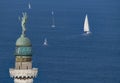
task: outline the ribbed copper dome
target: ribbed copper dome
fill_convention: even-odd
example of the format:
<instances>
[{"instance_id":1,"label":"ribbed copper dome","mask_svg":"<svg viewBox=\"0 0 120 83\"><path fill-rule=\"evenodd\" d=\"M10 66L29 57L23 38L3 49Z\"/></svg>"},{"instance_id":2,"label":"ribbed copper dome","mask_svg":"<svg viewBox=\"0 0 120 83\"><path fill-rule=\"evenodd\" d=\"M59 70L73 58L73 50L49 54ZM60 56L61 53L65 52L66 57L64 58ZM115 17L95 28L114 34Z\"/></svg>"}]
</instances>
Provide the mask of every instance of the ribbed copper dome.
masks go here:
<instances>
[{"instance_id":1,"label":"ribbed copper dome","mask_svg":"<svg viewBox=\"0 0 120 83\"><path fill-rule=\"evenodd\" d=\"M32 45L30 40L28 40L30 39L24 36L22 34L21 37L18 38L16 42L16 46L31 46Z\"/></svg>"}]
</instances>

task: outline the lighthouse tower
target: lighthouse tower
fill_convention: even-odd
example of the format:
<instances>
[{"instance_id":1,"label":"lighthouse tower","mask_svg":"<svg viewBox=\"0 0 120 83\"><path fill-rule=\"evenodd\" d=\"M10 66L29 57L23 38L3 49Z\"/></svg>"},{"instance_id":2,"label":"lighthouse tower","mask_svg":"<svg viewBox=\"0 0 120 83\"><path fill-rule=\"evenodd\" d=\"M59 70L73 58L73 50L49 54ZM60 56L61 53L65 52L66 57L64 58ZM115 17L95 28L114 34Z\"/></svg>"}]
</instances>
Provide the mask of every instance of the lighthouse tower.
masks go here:
<instances>
[{"instance_id":1,"label":"lighthouse tower","mask_svg":"<svg viewBox=\"0 0 120 83\"><path fill-rule=\"evenodd\" d=\"M38 69L36 68L32 68L32 46L31 42L28 37L26 37L25 33L26 31L25 24L27 20L27 14L25 13L23 13L23 17L21 18L22 32L21 36L17 39L16 43L15 54L16 59L15 62L15 68L11 68L9 69L10 75L13 79L14 77L14 83L33 83L33 78L37 76Z\"/></svg>"}]
</instances>

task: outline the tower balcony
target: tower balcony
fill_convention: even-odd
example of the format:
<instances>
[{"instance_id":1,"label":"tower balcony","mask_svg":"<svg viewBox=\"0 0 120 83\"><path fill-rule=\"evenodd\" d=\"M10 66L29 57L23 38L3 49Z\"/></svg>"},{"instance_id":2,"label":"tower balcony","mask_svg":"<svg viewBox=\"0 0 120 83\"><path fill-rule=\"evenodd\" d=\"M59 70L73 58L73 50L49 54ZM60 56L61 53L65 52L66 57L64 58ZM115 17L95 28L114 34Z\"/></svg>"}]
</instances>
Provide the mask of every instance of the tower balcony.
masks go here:
<instances>
[{"instance_id":1,"label":"tower balcony","mask_svg":"<svg viewBox=\"0 0 120 83\"><path fill-rule=\"evenodd\" d=\"M26 79L29 78L33 78L37 76L38 70L38 68L26 69L16 69L10 68L9 70L10 74L10 78L11 77L19 79L24 79L22 78Z\"/></svg>"}]
</instances>

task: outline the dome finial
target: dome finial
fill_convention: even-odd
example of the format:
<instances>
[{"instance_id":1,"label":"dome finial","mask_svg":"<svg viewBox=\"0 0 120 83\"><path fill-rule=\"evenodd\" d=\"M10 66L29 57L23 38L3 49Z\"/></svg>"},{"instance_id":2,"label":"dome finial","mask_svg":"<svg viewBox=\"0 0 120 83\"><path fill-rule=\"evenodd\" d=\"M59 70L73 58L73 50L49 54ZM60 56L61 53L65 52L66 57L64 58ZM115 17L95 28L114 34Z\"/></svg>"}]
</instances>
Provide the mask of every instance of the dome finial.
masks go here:
<instances>
[{"instance_id":1,"label":"dome finial","mask_svg":"<svg viewBox=\"0 0 120 83\"><path fill-rule=\"evenodd\" d=\"M23 14L23 16L21 20L22 32L21 36L25 36L26 29L25 25L28 17L26 12L21 13Z\"/></svg>"}]
</instances>

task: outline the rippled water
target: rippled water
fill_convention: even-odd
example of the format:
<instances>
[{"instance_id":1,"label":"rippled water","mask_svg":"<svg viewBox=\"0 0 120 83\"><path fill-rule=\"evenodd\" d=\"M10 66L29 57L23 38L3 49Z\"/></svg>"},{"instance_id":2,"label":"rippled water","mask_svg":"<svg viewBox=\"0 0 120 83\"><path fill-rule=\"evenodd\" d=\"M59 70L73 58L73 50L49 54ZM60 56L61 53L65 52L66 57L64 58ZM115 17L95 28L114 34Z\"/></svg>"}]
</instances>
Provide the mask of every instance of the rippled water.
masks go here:
<instances>
[{"instance_id":1,"label":"rippled water","mask_svg":"<svg viewBox=\"0 0 120 83\"><path fill-rule=\"evenodd\" d=\"M11 0L0 1L0 83L13 83L13 79L9 75L9 68L14 67L15 55L14 57L15 45L16 39L20 36L21 32L21 28L20 23L17 16L21 16L21 12L27 11L29 17L27 25L27 36L30 38L33 45L33 67L39 68L38 77L34 79L34 83L120 83L120 26L120 4L119 6L120 1L116 0L78 0L72 0L68 1L62 0L56 1L58 0L36 0L32 1L26 0L19 1ZM82 36L83 30L83 25L86 12L88 15L90 27L92 34L88 36ZM51 28L51 13L52 9L55 13L55 20L56 28ZM46 47L42 45L45 37L48 39L48 46ZM30 1L32 9L29 11L27 6Z\"/></svg>"}]
</instances>

